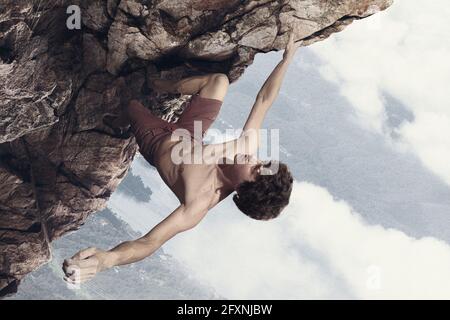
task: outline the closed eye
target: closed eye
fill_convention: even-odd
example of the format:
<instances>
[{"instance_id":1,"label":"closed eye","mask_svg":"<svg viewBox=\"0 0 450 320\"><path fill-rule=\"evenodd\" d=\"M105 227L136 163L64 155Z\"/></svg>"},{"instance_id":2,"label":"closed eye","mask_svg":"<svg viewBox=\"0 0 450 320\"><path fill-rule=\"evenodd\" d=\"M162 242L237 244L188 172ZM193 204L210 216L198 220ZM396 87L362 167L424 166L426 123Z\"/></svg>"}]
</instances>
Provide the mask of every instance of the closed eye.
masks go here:
<instances>
[{"instance_id":1,"label":"closed eye","mask_svg":"<svg viewBox=\"0 0 450 320\"><path fill-rule=\"evenodd\" d=\"M253 173L257 174L258 176L261 172L261 170L262 164L257 164L259 165L255 165L253 169Z\"/></svg>"}]
</instances>

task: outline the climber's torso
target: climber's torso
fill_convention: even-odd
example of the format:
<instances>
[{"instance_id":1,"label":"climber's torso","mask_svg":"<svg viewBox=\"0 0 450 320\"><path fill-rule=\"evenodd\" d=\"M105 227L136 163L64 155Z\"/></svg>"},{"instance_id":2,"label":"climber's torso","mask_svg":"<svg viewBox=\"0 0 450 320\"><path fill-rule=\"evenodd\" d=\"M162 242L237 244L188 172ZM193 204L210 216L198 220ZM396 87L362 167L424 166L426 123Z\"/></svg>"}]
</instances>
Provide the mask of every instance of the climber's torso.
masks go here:
<instances>
[{"instance_id":1,"label":"climber's torso","mask_svg":"<svg viewBox=\"0 0 450 320\"><path fill-rule=\"evenodd\" d=\"M182 204L202 201L209 209L213 207L219 202L228 196L231 192L223 190L220 186L219 176L220 170L217 164L208 164L202 163L198 164L182 163L178 164L173 161L172 156L173 148L180 142L172 141L169 136L159 147L156 154L154 164L165 184L172 190ZM188 157L190 156L188 151L185 155ZM190 151L193 152L193 147Z\"/></svg>"}]
</instances>

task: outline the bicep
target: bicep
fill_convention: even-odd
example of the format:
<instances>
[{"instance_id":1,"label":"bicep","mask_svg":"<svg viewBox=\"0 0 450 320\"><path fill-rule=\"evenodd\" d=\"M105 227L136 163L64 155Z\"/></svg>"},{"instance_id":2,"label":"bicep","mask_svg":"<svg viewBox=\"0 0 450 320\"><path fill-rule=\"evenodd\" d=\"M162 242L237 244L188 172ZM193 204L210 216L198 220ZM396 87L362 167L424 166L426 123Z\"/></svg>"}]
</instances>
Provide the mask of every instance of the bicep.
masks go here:
<instances>
[{"instance_id":1,"label":"bicep","mask_svg":"<svg viewBox=\"0 0 450 320\"><path fill-rule=\"evenodd\" d=\"M258 95L253 106L245 124L241 136L237 139L238 149L238 153L247 154L256 154L259 147L260 139L260 130L264 120L267 112L270 107L270 103L262 97Z\"/></svg>"},{"instance_id":2,"label":"bicep","mask_svg":"<svg viewBox=\"0 0 450 320\"><path fill-rule=\"evenodd\" d=\"M203 150L203 159L206 159L211 162L219 159L226 158L233 159L235 155L239 153L244 154L256 154L259 146L260 133L259 132L270 104L267 100L258 95L252 108L249 116L244 126L242 133L239 138L222 143L212 144L206 146Z\"/></svg>"},{"instance_id":3,"label":"bicep","mask_svg":"<svg viewBox=\"0 0 450 320\"><path fill-rule=\"evenodd\" d=\"M206 145L203 149L203 159L208 163L218 163L216 162L225 158L233 160L236 154L251 154L256 155L257 151L258 151L260 135L259 130L255 129L249 129L242 131L241 135L237 138L226 142Z\"/></svg>"},{"instance_id":4,"label":"bicep","mask_svg":"<svg viewBox=\"0 0 450 320\"><path fill-rule=\"evenodd\" d=\"M270 105L270 103L265 99L261 96L258 95L253 105L250 113L244 126L243 131L246 132L250 130L259 130L261 127L268 109L269 109Z\"/></svg>"}]
</instances>

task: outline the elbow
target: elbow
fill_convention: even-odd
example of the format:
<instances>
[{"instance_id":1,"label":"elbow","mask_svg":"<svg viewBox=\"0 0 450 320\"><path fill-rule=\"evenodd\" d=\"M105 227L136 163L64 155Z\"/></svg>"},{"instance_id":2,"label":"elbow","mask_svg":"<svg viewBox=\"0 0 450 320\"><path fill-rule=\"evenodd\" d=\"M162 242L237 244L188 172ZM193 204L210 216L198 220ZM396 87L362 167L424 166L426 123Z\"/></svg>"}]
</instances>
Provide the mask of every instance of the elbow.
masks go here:
<instances>
[{"instance_id":1,"label":"elbow","mask_svg":"<svg viewBox=\"0 0 450 320\"><path fill-rule=\"evenodd\" d=\"M191 217L186 217L185 221L179 226L179 232L182 232L187 231L196 227L200 222L202 220L197 217L193 216Z\"/></svg>"},{"instance_id":2,"label":"elbow","mask_svg":"<svg viewBox=\"0 0 450 320\"><path fill-rule=\"evenodd\" d=\"M275 99L275 95L270 93L263 92L259 94L258 93L257 99L256 99L258 103L267 107L267 108L271 105L273 100Z\"/></svg>"},{"instance_id":3,"label":"elbow","mask_svg":"<svg viewBox=\"0 0 450 320\"><path fill-rule=\"evenodd\" d=\"M267 101L267 95L264 91L260 91L262 92L259 92L257 96L256 101L261 102L265 101L266 99Z\"/></svg>"},{"instance_id":4,"label":"elbow","mask_svg":"<svg viewBox=\"0 0 450 320\"><path fill-rule=\"evenodd\" d=\"M197 226L209 210L205 209L199 210L198 207L192 209L188 207L183 214L183 217L179 225L179 229L181 233L181 231L186 231L192 229Z\"/></svg>"}]
</instances>

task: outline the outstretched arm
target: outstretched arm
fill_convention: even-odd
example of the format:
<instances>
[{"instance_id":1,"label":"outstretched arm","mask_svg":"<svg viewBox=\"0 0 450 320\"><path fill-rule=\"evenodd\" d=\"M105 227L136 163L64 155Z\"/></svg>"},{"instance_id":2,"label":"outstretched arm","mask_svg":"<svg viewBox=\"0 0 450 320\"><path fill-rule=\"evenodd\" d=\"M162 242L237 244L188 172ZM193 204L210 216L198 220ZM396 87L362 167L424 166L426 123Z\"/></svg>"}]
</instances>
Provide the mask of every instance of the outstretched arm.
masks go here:
<instances>
[{"instance_id":1,"label":"outstretched arm","mask_svg":"<svg viewBox=\"0 0 450 320\"><path fill-rule=\"evenodd\" d=\"M109 251L105 251L95 248L89 248L81 251L71 258L64 261L63 269L66 275L65 280L71 283L80 283L91 279L99 272L115 266L133 263L141 260L151 255L167 241L177 234L190 229L197 225L206 214L207 210L200 209L193 205L189 206L181 205L157 225L148 233L137 240L124 242Z\"/></svg>"},{"instance_id":2,"label":"outstretched arm","mask_svg":"<svg viewBox=\"0 0 450 320\"><path fill-rule=\"evenodd\" d=\"M244 133L248 130L253 129L258 130L261 126L267 112L277 97L288 67L292 61L295 54L299 46L299 43L295 43L293 32L291 32L282 60L274 69L263 85L258 94L249 116L244 127Z\"/></svg>"},{"instance_id":3,"label":"outstretched arm","mask_svg":"<svg viewBox=\"0 0 450 320\"><path fill-rule=\"evenodd\" d=\"M232 159L236 153L252 154L256 154L259 146L259 131L267 112L278 95L284 77L289 65L292 61L295 54L300 44L294 42L293 32L291 32L282 60L274 69L261 88L243 129L242 135L237 139L222 143L208 145L207 154L216 159L220 159L226 157Z\"/></svg>"}]
</instances>

